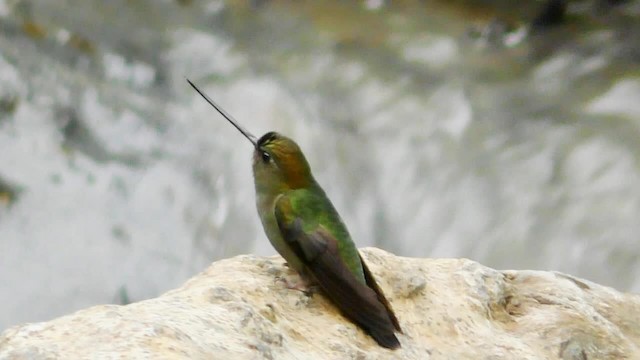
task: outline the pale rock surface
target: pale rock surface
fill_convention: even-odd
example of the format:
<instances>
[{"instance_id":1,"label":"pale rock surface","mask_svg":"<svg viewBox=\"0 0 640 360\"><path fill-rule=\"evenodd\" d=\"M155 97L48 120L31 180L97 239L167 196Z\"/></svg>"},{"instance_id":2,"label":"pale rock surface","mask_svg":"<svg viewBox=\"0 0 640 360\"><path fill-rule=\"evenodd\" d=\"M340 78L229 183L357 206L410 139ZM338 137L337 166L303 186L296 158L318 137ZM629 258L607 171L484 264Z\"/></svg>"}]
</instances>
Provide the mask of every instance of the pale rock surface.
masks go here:
<instances>
[{"instance_id":1,"label":"pale rock surface","mask_svg":"<svg viewBox=\"0 0 640 360\"><path fill-rule=\"evenodd\" d=\"M344 317L320 293L309 297L299 291L286 289L276 278L283 276L295 282L295 275L286 267L280 257L241 256L216 262L182 286L159 297L125 306L107 305L97 306L46 322L12 327L0 335L0 359L376 359L562 359L566 360L621 359L640 359L640 296L621 293L615 290L559 273L538 271L497 271L465 259L425 259L397 257L377 249L369 248L361 251L397 313L404 331L400 338L402 348L395 351L383 349Z\"/></svg>"}]
</instances>

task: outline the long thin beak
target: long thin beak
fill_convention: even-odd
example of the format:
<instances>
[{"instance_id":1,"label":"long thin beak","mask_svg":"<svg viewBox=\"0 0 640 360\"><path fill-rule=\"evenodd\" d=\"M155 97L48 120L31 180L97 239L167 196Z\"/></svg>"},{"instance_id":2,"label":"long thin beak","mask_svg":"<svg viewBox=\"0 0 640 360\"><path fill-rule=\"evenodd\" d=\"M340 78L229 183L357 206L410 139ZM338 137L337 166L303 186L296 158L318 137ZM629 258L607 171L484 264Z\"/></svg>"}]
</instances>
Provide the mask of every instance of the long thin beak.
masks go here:
<instances>
[{"instance_id":1,"label":"long thin beak","mask_svg":"<svg viewBox=\"0 0 640 360\"><path fill-rule=\"evenodd\" d=\"M239 131L253 144L253 146L257 148L257 138L252 134L245 129L230 115L221 107L218 105L204 93L192 82L188 79L186 79L189 84L211 105L226 119Z\"/></svg>"}]
</instances>

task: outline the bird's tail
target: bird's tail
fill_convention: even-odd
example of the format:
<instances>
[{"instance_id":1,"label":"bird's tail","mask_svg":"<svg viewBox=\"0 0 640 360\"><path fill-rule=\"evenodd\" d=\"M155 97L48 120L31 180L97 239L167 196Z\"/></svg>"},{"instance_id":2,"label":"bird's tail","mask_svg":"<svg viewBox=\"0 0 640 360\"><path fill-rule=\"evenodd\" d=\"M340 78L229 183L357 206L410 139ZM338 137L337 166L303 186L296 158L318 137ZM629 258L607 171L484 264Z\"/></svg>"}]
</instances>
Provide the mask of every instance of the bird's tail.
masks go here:
<instances>
[{"instance_id":1,"label":"bird's tail","mask_svg":"<svg viewBox=\"0 0 640 360\"><path fill-rule=\"evenodd\" d=\"M391 349L399 348L401 344L394 334L395 330L401 331L393 312L388 312L389 305L381 302L378 293L364 283L358 280L349 270L339 257L330 251L326 251L307 263L310 273L314 277L326 294L341 311L344 315L352 320L360 326L382 346Z\"/></svg>"}]
</instances>

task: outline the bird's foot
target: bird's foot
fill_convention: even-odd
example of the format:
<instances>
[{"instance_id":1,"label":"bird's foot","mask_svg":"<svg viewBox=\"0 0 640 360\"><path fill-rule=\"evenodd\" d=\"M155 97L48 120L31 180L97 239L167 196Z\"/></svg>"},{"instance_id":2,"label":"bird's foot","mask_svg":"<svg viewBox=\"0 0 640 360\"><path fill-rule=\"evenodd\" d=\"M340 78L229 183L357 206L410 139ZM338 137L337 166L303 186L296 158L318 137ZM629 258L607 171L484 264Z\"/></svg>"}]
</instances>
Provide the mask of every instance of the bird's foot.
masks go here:
<instances>
[{"instance_id":1,"label":"bird's foot","mask_svg":"<svg viewBox=\"0 0 640 360\"><path fill-rule=\"evenodd\" d=\"M312 297L315 293L319 292L320 288L320 286L319 285L315 285L307 284L307 285L306 289L302 290L304 294L308 297Z\"/></svg>"},{"instance_id":2,"label":"bird's foot","mask_svg":"<svg viewBox=\"0 0 640 360\"><path fill-rule=\"evenodd\" d=\"M303 293L309 297L311 296L319 290L319 286L317 284L313 284L307 280L306 280L301 277L300 276L299 281L295 282L290 282L287 278L283 277L277 277L276 280L278 282L283 282L286 288L290 290L294 290L299 291Z\"/></svg>"}]
</instances>

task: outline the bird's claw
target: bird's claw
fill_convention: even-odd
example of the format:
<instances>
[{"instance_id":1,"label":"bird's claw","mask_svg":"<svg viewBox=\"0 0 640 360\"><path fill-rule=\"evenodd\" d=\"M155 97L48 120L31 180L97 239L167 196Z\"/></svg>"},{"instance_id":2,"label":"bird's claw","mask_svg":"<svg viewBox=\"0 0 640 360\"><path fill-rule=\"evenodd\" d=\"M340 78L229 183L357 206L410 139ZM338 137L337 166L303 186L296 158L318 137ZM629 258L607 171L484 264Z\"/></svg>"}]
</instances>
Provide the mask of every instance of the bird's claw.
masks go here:
<instances>
[{"instance_id":1,"label":"bird's claw","mask_svg":"<svg viewBox=\"0 0 640 360\"><path fill-rule=\"evenodd\" d=\"M303 279L302 278L298 281L294 283L290 282L287 278L279 276L273 281L278 282L283 282L286 288L290 290L294 290L299 291L309 297L313 295L317 291L319 287L316 285L312 285Z\"/></svg>"}]
</instances>

